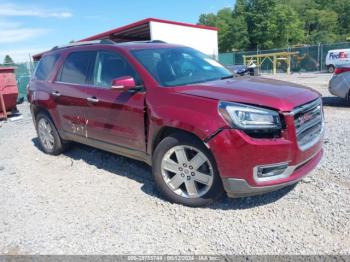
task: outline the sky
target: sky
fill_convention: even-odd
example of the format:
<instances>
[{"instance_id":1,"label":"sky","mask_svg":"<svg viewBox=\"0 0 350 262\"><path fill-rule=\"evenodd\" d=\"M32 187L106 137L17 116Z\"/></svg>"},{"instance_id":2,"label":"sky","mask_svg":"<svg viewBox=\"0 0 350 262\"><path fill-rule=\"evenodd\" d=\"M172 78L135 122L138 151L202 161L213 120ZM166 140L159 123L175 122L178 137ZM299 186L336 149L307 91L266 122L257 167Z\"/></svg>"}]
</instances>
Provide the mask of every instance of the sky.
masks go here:
<instances>
[{"instance_id":1,"label":"sky","mask_svg":"<svg viewBox=\"0 0 350 262\"><path fill-rule=\"evenodd\" d=\"M178 0L174 1L160 0L117 0L95 1L71 0L49 1L45 0L28 1L0 0L0 64L3 60L5 55L8 54L13 58L15 62L29 61L29 56L49 49L57 45L62 45L74 40L79 40L89 36L140 20L151 17L182 22L192 23L196 24L201 13L215 12L224 7L233 7L235 0Z\"/></svg>"}]
</instances>

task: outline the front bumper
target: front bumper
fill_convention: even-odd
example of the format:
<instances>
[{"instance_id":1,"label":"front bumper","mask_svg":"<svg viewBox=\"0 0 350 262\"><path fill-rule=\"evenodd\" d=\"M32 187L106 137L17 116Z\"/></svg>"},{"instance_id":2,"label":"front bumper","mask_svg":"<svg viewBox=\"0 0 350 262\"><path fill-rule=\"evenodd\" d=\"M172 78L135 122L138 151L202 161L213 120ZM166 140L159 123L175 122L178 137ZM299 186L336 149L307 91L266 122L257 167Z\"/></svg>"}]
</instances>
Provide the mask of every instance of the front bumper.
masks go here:
<instances>
[{"instance_id":1,"label":"front bumper","mask_svg":"<svg viewBox=\"0 0 350 262\"><path fill-rule=\"evenodd\" d=\"M246 180L242 179L230 178L222 178L224 188L228 196L233 198L238 197L242 197L262 194L274 191L299 182L302 178L315 168L321 159L323 154L323 149L318 154L309 160L295 167L293 176L296 178L291 181L274 185L266 186L262 186L258 187L249 185Z\"/></svg>"},{"instance_id":2,"label":"front bumper","mask_svg":"<svg viewBox=\"0 0 350 262\"><path fill-rule=\"evenodd\" d=\"M207 143L214 156L223 182L224 187L229 197L238 197L256 195L274 191L289 185L295 184L315 168L322 158L323 152L322 146L323 142L323 133L320 137L318 142L306 150L302 151L293 137L295 137L295 133L290 132L286 132L282 138L274 139L256 139L252 138L243 132L235 129L224 129ZM257 179L256 174L256 167L263 166L274 165L277 163L288 163L288 169L282 174L264 179Z\"/></svg>"}]
</instances>

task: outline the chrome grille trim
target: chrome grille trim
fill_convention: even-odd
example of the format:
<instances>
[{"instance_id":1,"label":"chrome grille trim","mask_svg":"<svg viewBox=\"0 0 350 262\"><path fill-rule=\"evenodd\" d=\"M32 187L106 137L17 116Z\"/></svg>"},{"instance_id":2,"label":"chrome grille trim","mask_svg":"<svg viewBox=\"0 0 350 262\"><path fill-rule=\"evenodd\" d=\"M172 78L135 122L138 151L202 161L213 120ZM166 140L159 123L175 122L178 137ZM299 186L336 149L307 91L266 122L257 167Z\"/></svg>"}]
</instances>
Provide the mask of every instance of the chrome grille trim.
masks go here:
<instances>
[{"instance_id":1,"label":"chrome grille trim","mask_svg":"<svg viewBox=\"0 0 350 262\"><path fill-rule=\"evenodd\" d=\"M294 117L294 122L298 144L299 148L303 151L307 150L318 142L322 135L324 130L324 119L322 106L322 102L321 98L318 99L304 105L300 106L296 108L291 112Z\"/></svg>"},{"instance_id":2,"label":"chrome grille trim","mask_svg":"<svg viewBox=\"0 0 350 262\"><path fill-rule=\"evenodd\" d=\"M300 112L304 111L305 109L312 108L320 104L322 105L322 99L320 98L317 99L312 101L306 104L296 107L291 113L294 115L298 114Z\"/></svg>"}]
</instances>

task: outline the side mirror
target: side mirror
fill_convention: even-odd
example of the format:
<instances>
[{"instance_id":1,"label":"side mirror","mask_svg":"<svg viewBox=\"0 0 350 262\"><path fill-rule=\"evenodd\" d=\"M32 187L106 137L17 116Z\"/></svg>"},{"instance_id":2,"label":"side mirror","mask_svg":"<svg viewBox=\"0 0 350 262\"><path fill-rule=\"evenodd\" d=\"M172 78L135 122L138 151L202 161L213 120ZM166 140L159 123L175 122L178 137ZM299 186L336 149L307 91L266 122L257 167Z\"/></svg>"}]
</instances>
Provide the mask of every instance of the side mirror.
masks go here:
<instances>
[{"instance_id":1,"label":"side mirror","mask_svg":"<svg viewBox=\"0 0 350 262\"><path fill-rule=\"evenodd\" d=\"M136 84L134 78L130 76L123 76L125 77L120 77L112 80L112 84L111 89L122 91L127 91L136 87Z\"/></svg>"}]
</instances>

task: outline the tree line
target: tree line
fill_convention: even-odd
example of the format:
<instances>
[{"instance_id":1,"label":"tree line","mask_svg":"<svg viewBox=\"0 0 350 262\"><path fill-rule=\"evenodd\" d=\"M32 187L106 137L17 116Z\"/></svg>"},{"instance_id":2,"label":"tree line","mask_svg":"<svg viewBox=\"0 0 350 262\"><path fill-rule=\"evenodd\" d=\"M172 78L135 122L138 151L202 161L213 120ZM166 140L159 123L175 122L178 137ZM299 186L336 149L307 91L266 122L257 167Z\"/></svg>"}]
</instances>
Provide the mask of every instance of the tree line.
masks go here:
<instances>
[{"instance_id":1,"label":"tree line","mask_svg":"<svg viewBox=\"0 0 350 262\"><path fill-rule=\"evenodd\" d=\"M10 55L5 55L5 56L2 63L0 61L0 68L1 66L5 67L10 66L14 66L15 68L15 72L17 80L19 85L20 85L21 83L24 88L28 82L30 74L29 66L28 63L16 63L12 58ZM22 81L25 81L25 83L22 83ZM24 78L24 79L21 78L25 77Z\"/></svg>"},{"instance_id":2,"label":"tree line","mask_svg":"<svg viewBox=\"0 0 350 262\"><path fill-rule=\"evenodd\" d=\"M11 66L15 64L15 63L12 58L8 55L7 54L4 58L3 63L2 65L5 66Z\"/></svg>"},{"instance_id":3,"label":"tree line","mask_svg":"<svg viewBox=\"0 0 350 262\"><path fill-rule=\"evenodd\" d=\"M231 8L224 8L215 13L200 14L198 25L200 24L219 28L219 48L220 52L230 52L234 50L249 50L279 48L309 44L330 43L349 40L350 36L350 0L240 0L236 0L235 5Z\"/></svg>"}]
</instances>

